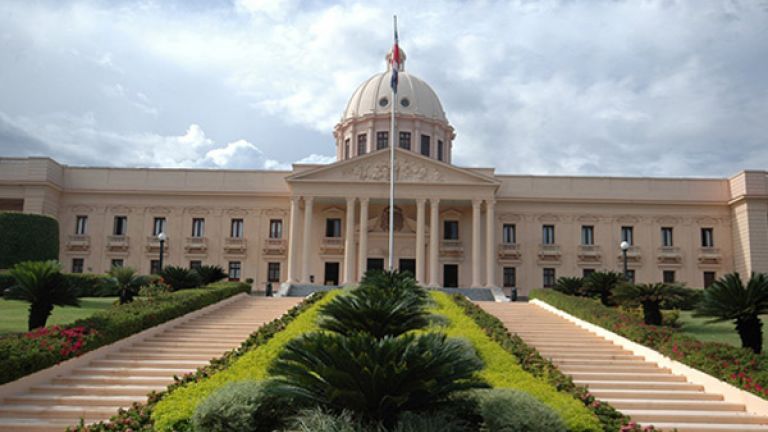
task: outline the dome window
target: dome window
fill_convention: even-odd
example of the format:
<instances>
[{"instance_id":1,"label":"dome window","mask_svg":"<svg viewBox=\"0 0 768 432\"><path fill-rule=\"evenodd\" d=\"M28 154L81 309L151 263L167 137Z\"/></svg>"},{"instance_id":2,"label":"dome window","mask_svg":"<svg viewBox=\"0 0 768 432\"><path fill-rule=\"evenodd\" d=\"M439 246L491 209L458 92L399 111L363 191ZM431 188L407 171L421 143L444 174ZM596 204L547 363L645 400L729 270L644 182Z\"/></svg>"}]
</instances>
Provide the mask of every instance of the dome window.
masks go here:
<instances>
[{"instance_id":1,"label":"dome window","mask_svg":"<svg viewBox=\"0 0 768 432\"><path fill-rule=\"evenodd\" d=\"M403 107L408 107L410 104L410 100L407 98L405 97L401 99L401 102L400 102Z\"/></svg>"},{"instance_id":2,"label":"dome window","mask_svg":"<svg viewBox=\"0 0 768 432\"><path fill-rule=\"evenodd\" d=\"M387 106L389 102L387 97L383 97L379 99L378 103L380 107L385 107Z\"/></svg>"}]
</instances>

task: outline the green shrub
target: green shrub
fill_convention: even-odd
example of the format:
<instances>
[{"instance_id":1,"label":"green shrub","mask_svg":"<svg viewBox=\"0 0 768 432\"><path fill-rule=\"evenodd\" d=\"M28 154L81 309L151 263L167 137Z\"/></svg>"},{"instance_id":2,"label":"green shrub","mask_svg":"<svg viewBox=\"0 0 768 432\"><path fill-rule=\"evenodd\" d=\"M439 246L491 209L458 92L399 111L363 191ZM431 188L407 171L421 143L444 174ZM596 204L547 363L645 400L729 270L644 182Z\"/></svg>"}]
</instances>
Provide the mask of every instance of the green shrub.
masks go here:
<instances>
[{"instance_id":1,"label":"green shrub","mask_svg":"<svg viewBox=\"0 0 768 432\"><path fill-rule=\"evenodd\" d=\"M58 260L59 256L59 229L58 222L52 217L41 215L6 212L0 212L0 269L8 269L21 262L28 261L35 261Z\"/></svg>"},{"instance_id":2,"label":"green shrub","mask_svg":"<svg viewBox=\"0 0 768 432\"><path fill-rule=\"evenodd\" d=\"M557 279L557 280L553 288L557 291L561 292L568 295L580 295L582 288L584 285L584 279L579 277L561 277Z\"/></svg>"},{"instance_id":3,"label":"green shrub","mask_svg":"<svg viewBox=\"0 0 768 432\"><path fill-rule=\"evenodd\" d=\"M405 412L399 417L398 422L392 432L469 432L478 429L476 427L472 427L460 419L444 410L433 412Z\"/></svg>"},{"instance_id":4,"label":"green shrub","mask_svg":"<svg viewBox=\"0 0 768 432\"><path fill-rule=\"evenodd\" d=\"M178 266L167 266L158 273L163 279L164 282L171 286L174 291L177 291L183 289L195 288L201 286L201 277L196 271Z\"/></svg>"},{"instance_id":5,"label":"green shrub","mask_svg":"<svg viewBox=\"0 0 768 432\"><path fill-rule=\"evenodd\" d=\"M118 295L118 288L109 275L84 273L66 273L64 276L65 281L74 289L78 297L112 297Z\"/></svg>"},{"instance_id":6,"label":"green shrub","mask_svg":"<svg viewBox=\"0 0 768 432\"><path fill-rule=\"evenodd\" d=\"M610 298L615 287L625 280L623 275L619 273L610 271L592 272L584 281L584 286L583 291L586 296L599 298L602 304L608 306L615 305Z\"/></svg>"},{"instance_id":7,"label":"green shrub","mask_svg":"<svg viewBox=\"0 0 768 432\"><path fill-rule=\"evenodd\" d=\"M386 429L380 425L373 425L366 423L355 417L351 411L344 410L339 413L334 413L317 407L303 411L294 418L292 426L289 430L292 432L386 432Z\"/></svg>"},{"instance_id":8,"label":"green shrub","mask_svg":"<svg viewBox=\"0 0 768 432\"><path fill-rule=\"evenodd\" d=\"M78 320L67 326L65 330L80 331L89 335L82 346L74 351L68 349L64 352L47 350L46 345L51 345L50 337L66 338L66 333L56 332L29 338L29 334L11 336L0 338L0 384L12 381L26 375L48 367L79 354L95 349L227 298L240 293L249 291L249 287L244 284L224 282L212 285L204 289L179 291L163 298L149 300L141 299L129 304L114 307L98 312L87 318Z\"/></svg>"},{"instance_id":9,"label":"green shrub","mask_svg":"<svg viewBox=\"0 0 768 432\"><path fill-rule=\"evenodd\" d=\"M697 289L680 286L680 298L664 299L661 304L661 308L665 310L694 310L703 297L704 289Z\"/></svg>"},{"instance_id":10,"label":"green shrub","mask_svg":"<svg viewBox=\"0 0 768 432\"><path fill-rule=\"evenodd\" d=\"M654 349L671 358L759 396L768 399L768 356L755 354L751 350L714 342L703 342L680 333L671 328L645 325L642 319L615 308L606 307L590 299L567 296L548 290L533 290L531 296L579 318L607 329L631 340Z\"/></svg>"},{"instance_id":11,"label":"green shrub","mask_svg":"<svg viewBox=\"0 0 768 432\"><path fill-rule=\"evenodd\" d=\"M522 368L517 357L509 352L495 341L446 294L432 291L431 295L437 306L434 312L447 317L450 324L443 329L449 336L468 339L473 345L486 366L479 375L495 388L510 388L526 392L541 402L552 408L563 420L571 431L598 431L602 429L596 416L571 394L560 392L555 386L548 383L543 376L540 380Z\"/></svg>"},{"instance_id":12,"label":"green shrub","mask_svg":"<svg viewBox=\"0 0 768 432\"><path fill-rule=\"evenodd\" d=\"M647 283L643 284L621 283L614 290L612 294L612 299L619 304L632 307L638 305L642 307L644 323L648 325L662 325L662 318L661 303L664 301L673 302L681 300L686 295L683 289L678 285L662 283Z\"/></svg>"},{"instance_id":13,"label":"green shrub","mask_svg":"<svg viewBox=\"0 0 768 432\"><path fill-rule=\"evenodd\" d=\"M479 402L480 411L486 430L490 432L536 432L540 431L555 432L566 432L567 430L564 423L552 409L525 393L509 389L494 389L483 391L478 391L477 397Z\"/></svg>"},{"instance_id":14,"label":"green shrub","mask_svg":"<svg viewBox=\"0 0 768 432\"><path fill-rule=\"evenodd\" d=\"M204 265L193 269L199 276L202 284L205 285L217 282L221 280L226 279L228 275L221 266L211 265Z\"/></svg>"},{"instance_id":15,"label":"green shrub","mask_svg":"<svg viewBox=\"0 0 768 432\"><path fill-rule=\"evenodd\" d=\"M192 419L193 430L197 432L271 432L282 425L282 420L285 416L286 406L291 406L265 393L262 383L254 381L243 381L231 383L215 392L202 402L196 409Z\"/></svg>"},{"instance_id":16,"label":"green shrub","mask_svg":"<svg viewBox=\"0 0 768 432\"><path fill-rule=\"evenodd\" d=\"M0 298L2 298L6 290L15 284L15 279L11 275L4 271L0 272Z\"/></svg>"},{"instance_id":17,"label":"green shrub","mask_svg":"<svg viewBox=\"0 0 768 432\"><path fill-rule=\"evenodd\" d=\"M44 327L55 306L81 306L74 290L66 283L61 272L61 267L57 260L48 261L27 261L16 264L9 272L15 280L15 284L5 293L5 298L24 301L29 303L28 330Z\"/></svg>"}]
</instances>

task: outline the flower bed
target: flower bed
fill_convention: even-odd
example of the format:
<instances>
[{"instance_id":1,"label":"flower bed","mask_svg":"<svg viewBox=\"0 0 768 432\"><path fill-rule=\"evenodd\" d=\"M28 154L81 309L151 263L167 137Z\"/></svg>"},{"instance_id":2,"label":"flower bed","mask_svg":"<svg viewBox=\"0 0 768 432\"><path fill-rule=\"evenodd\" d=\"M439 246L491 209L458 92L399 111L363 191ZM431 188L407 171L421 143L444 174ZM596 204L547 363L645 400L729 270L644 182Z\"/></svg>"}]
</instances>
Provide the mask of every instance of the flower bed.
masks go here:
<instances>
[{"instance_id":1,"label":"flower bed","mask_svg":"<svg viewBox=\"0 0 768 432\"><path fill-rule=\"evenodd\" d=\"M214 284L202 289L187 290L151 299L141 299L129 304L116 306L65 326L54 326L40 329L27 333L0 338L0 384L9 382L121 339L217 302L242 292L248 292L251 288L245 284L225 282Z\"/></svg>"},{"instance_id":2,"label":"flower bed","mask_svg":"<svg viewBox=\"0 0 768 432\"><path fill-rule=\"evenodd\" d=\"M568 393L580 400L598 417L605 432L613 432L630 424L629 417L625 416L606 403L602 403L594 398L585 387L577 386L573 383L572 379L564 374L551 362L543 357L533 348L528 345L518 336L510 333L499 319L485 311L461 295L454 295L453 300L486 334L508 352L512 354L518 359L523 370L540 379L545 380L559 391Z\"/></svg>"},{"instance_id":3,"label":"flower bed","mask_svg":"<svg viewBox=\"0 0 768 432\"><path fill-rule=\"evenodd\" d=\"M435 313L445 316L449 321L447 328L440 329L452 337L461 337L470 340L486 365L479 375L495 388L511 388L524 391L555 410L561 417L570 431L598 431L603 430L597 417L578 400L571 395L551 385L542 378L538 378L523 369L515 354L505 349L488 335L464 310L445 293L433 292L432 297L438 305Z\"/></svg>"},{"instance_id":4,"label":"flower bed","mask_svg":"<svg viewBox=\"0 0 768 432\"><path fill-rule=\"evenodd\" d=\"M685 335L671 328L645 325L641 318L631 315L620 310L606 307L593 300L565 295L551 290L534 290L529 297L538 299L579 318L605 328L626 338L649 347L671 358L759 396L768 399L768 356L755 354L750 350L714 342L704 342Z\"/></svg>"},{"instance_id":5,"label":"flower bed","mask_svg":"<svg viewBox=\"0 0 768 432\"><path fill-rule=\"evenodd\" d=\"M237 350L229 351L219 358L211 360L209 364L181 377L176 377L175 382L169 386L164 392L153 392L146 403L134 403L128 410L122 410L108 421L87 426L83 425L72 428L67 431L92 432L120 431L127 432L152 432L156 430L153 418L153 414L158 403L165 398L170 399L175 392L184 390L208 379L236 364L245 355L260 348L268 343L278 334L283 331L304 312L323 299L327 293L316 293L288 311L283 316L263 325L247 338Z\"/></svg>"}]
</instances>

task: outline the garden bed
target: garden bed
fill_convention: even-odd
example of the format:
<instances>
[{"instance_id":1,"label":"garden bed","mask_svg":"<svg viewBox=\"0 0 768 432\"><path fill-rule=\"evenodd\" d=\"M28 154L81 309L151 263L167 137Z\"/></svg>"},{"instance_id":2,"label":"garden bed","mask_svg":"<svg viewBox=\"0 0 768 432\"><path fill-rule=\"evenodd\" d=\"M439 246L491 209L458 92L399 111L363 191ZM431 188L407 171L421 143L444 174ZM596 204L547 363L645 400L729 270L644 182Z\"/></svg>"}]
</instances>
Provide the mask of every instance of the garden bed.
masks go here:
<instances>
[{"instance_id":1,"label":"garden bed","mask_svg":"<svg viewBox=\"0 0 768 432\"><path fill-rule=\"evenodd\" d=\"M44 327L30 332L0 338L0 384L10 382L32 373L55 365L60 362L112 343L129 336L235 295L248 292L251 288L246 284L223 282L196 289L179 291L151 299L140 299L128 304L114 306L85 318L77 320L68 325Z\"/></svg>"},{"instance_id":2,"label":"garden bed","mask_svg":"<svg viewBox=\"0 0 768 432\"><path fill-rule=\"evenodd\" d=\"M614 308L607 307L592 299L565 295L556 291L539 289L532 292L530 297L538 299L581 319L590 322L657 351L673 359L768 400L768 356L764 354L755 354L750 350L716 342L704 342L686 335L674 328L646 325L641 318Z\"/></svg>"}]
</instances>

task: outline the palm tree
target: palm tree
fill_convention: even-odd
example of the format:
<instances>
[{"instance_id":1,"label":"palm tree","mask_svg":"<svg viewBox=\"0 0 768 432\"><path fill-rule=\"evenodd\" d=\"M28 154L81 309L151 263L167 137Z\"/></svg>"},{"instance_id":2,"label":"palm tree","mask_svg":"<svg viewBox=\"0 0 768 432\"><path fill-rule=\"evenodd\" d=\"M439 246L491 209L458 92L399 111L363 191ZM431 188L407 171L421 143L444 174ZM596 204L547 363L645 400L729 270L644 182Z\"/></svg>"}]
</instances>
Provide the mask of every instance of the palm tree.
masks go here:
<instances>
[{"instance_id":1,"label":"palm tree","mask_svg":"<svg viewBox=\"0 0 768 432\"><path fill-rule=\"evenodd\" d=\"M204 265L199 267L194 268L194 270L200 277L202 285L208 285L219 281L228 277L228 275L221 266L213 265Z\"/></svg>"},{"instance_id":2,"label":"palm tree","mask_svg":"<svg viewBox=\"0 0 768 432\"><path fill-rule=\"evenodd\" d=\"M49 261L27 261L19 263L9 270L9 274L15 279L15 285L8 289L5 294L5 298L24 301L30 303L29 310L28 326L29 330L45 326L54 306L81 306L75 291L65 280L61 272L61 266L57 261L51 260Z\"/></svg>"},{"instance_id":3,"label":"palm tree","mask_svg":"<svg viewBox=\"0 0 768 432\"><path fill-rule=\"evenodd\" d=\"M588 296L593 297L599 297L603 305L608 306L612 306L613 305L610 299L611 294L613 290L624 278L622 274L616 272L607 271L603 272L595 272L591 274L585 279L584 288Z\"/></svg>"},{"instance_id":4,"label":"palm tree","mask_svg":"<svg viewBox=\"0 0 768 432\"><path fill-rule=\"evenodd\" d=\"M768 275L753 273L745 287L738 273L729 273L706 288L694 316L701 316L712 317L711 322L720 322L733 320L742 342L742 347L751 349L758 354L762 351L762 323L759 316L768 313Z\"/></svg>"},{"instance_id":5,"label":"palm tree","mask_svg":"<svg viewBox=\"0 0 768 432\"><path fill-rule=\"evenodd\" d=\"M172 287L173 291L177 291L183 289L195 288L201 286L201 277L196 271L178 266L167 266L158 273L163 279L163 281Z\"/></svg>"},{"instance_id":6,"label":"palm tree","mask_svg":"<svg viewBox=\"0 0 768 432\"><path fill-rule=\"evenodd\" d=\"M109 274L114 280L117 286L120 304L125 304L131 302L136 294L138 293L140 288L148 283L147 277L137 275L134 269L130 267L114 267L110 270Z\"/></svg>"},{"instance_id":7,"label":"palm tree","mask_svg":"<svg viewBox=\"0 0 768 432\"><path fill-rule=\"evenodd\" d=\"M557 279L557 280L553 288L557 291L569 295L579 295L580 292L584 284L584 279L577 277L561 277Z\"/></svg>"},{"instance_id":8,"label":"palm tree","mask_svg":"<svg viewBox=\"0 0 768 432\"><path fill-rule=\"evenodd\" d=\"M643 309L644 320L645 324L658 326L662 324L662 319L661 304L664 302L677 302L683 299L687 293L685 289L678 285L659 283L652 283L638 284L624 283L617 286L614 290L612 298L620 304L631 306L641 305Z\"/></svg>"}]
</instances>

